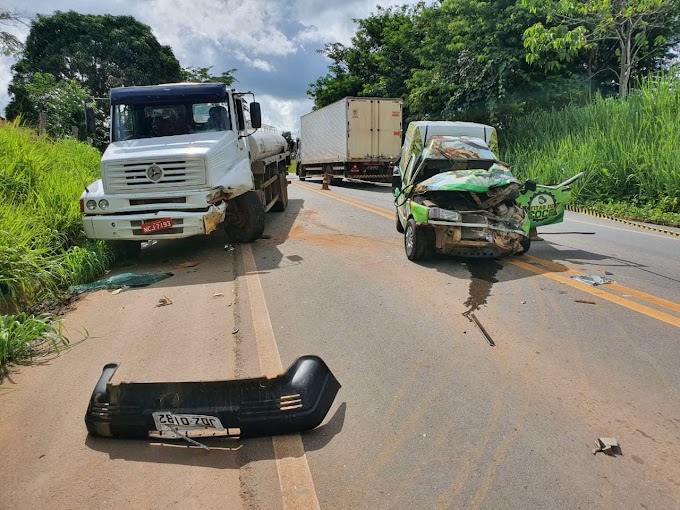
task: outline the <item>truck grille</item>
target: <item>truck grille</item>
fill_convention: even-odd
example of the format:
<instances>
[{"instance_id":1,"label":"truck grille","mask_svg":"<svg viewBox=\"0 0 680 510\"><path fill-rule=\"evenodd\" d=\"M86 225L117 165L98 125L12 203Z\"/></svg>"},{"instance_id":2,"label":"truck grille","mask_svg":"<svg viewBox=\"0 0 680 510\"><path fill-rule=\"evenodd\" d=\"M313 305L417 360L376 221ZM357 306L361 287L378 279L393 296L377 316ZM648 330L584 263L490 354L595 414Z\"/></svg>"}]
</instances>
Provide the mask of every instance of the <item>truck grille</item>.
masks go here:
<instances>
[{"instance_id":1,"label":"truck grille","mask_svg":"<svg viewBox=\"0 0 680 510\"><path fill-rule=\"evenodd\" d=\"M105 181L107 192L127 192L131 193L167 189L188 189L198 187L206 184L206 176L204 160L198 159L150 160L144 161L107 163L105 167ZM154 165L162 169L162 174L155 181L149 178L147 170Z\"/></svg>"}]
</instances>

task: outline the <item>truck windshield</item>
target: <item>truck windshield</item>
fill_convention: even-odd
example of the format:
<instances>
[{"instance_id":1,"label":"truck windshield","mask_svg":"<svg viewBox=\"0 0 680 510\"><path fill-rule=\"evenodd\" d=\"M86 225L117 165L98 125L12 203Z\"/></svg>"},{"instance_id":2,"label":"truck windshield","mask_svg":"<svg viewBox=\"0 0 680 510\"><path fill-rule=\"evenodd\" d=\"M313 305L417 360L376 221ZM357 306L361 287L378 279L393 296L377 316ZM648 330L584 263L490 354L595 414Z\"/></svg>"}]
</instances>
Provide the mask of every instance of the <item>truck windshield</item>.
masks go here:
<instances>
[{"instance_id":1,"label":"truck windshield","mask_svg":"<svg viewBox=\"0 0 680 510\"><path fill-rule=\"evenodd\" d=\"M185 104L162 104L146 105L142 104L122 105L115 105L113 111L113 126L112 135L113 141L170 136L206 132L226 131L231 130L231 117L228 103L189 103Z\"/></svg>"}]
</instances>

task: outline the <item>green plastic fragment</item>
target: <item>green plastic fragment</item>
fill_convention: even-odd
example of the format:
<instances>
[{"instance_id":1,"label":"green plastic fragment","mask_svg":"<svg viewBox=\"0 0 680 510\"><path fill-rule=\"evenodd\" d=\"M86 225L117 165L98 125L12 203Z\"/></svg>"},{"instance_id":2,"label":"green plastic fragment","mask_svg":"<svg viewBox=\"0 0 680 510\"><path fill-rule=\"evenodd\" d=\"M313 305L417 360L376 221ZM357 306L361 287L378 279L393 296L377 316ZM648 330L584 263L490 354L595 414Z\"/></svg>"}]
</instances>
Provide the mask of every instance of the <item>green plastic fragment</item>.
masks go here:
<instances>
[{"instance_id":1,"label":"green plastic fragment","mask_svg":"<svg viewBox=\"0 0 680 510\"><path fill-rule=\"evenodd\" d=\"M123 273L103 279L91 283L71 286L68 290L72 293L77 294L90 292L107 289L115 289L125 287L144 287L158 282L173 276L173 273L149 273L145 274Z\"/></svg>"}]
</instances>

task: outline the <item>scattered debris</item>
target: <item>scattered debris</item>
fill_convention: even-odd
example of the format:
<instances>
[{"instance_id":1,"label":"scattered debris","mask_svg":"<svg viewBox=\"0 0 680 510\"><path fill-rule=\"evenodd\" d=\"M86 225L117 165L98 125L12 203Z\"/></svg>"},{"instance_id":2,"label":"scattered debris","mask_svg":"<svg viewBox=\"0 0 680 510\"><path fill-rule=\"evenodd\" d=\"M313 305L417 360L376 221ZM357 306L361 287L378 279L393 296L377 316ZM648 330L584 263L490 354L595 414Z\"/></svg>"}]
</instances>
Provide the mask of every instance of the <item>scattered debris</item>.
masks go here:
<instances>
[{"instance_id":1,"label":"scattered debris","mask_svg":"<svg viewBox=\"0 0 680 510\"><path fill-rule=\"evenodd\" d=\"M615 274L609 271L605 271L605 275L611 276Z\"/></svg>"},{"instance_id":2,"label":"scattered debris","mask_svg":"<svg viewBox=\"0 0 680 510\"><path fill-rule=\"evenodd\" d=\"M475 324L490 346L494 346L496 345L494 341L476 317L474 313L469 313L467 312L463 314L467 319Z\"/></svg>"},{"instance_id":3,"label":"scattered debris","mask_svg":"<svg viewBox=\"0 0 680 510\"><path fill-rule=\"evenodd\" d=\"M197 261L187 261L189 262L185 262L174 267L177 269L189 268L197 266L197 265L201 263Z\"/></svg>"},{"instance_id":4,"label":"scattered debris","mask_svg":"<svg viewBox=\"0 0 680 510\"><path fill-rule=\"evenodd\" d=\"M233 336L234 335L238 333L239 332L239 328L235 327L234 327L232 331Z\"/></svg>"},{"instance_id":5,"label":"scattered debris","mask_svg":"<svg viewBox=\"0 0 680 510\"><path fill-rule=\"evenodd\" d=\"M596 302L588 300L579 299L575 299L575 302L579 303L588 304L594 305L597 304Z\"/></svg>"},{"instance_id":6,"label":"scattered debris","mask_svg":"<svg viewBox=\"0 0 680 510\"><path fill-rule=\"evenodd\" d=\"M525 302L524 300L519 303L521 304L526 304L526 300Z\"/></svg>"},{"instance_id":7,"label":"scattered debris","mask_svg":"<svg viewBox=\"0 0 680 510\"><path fill-rule=\"evenodd\" d=\"M223 297L224 295L224 293L215 293L214 292L213 297Z\"/></svg>"},{"instance_id":8,"label":"scattered debris","mask_svg":"<svg viewBox=\"0 0 680 510\"><path fill-rule=\"evenodd\" d=\"M224 246L224 250L227 251L233 251L235 249L233 245L231 244L227 244Z\"/></svg>"},{"instance_id":9,"label":"scattered debris","mask_svg":"<svg viewBox=\"0 0 680 510\"><path fill-rule=\"evenodd\" d=\"M599 285L611 283L611 280L595 275L588 276L584 275L579 275L575 276L571 276L571 278L582 283L593 286L599 286Z\"/></svg>"},{"instance_id":10,"label":"scattered debris","mask_svg":"<svg viewBox=\"0 0 680 510\"><path fill-rule=\"evenodd\" d=\"M617 454L621 455L621 450L620 446L615 438L611 437L603 437L597 439L597 448L592 451L593 455L600 452L613 456Z\"/></svg>"},{"instance_id":11,"label":"scattered debris","mask_svg":"<svg viewBox=\"0 0 680 510\"><path fill-rule=\"evenodd\" d=\"M274 237L270 234L263 234L262 236L261 234L261 239L271 239Z\"/></svg>"},{"instance_id":12,"label":"scattered debris","mask_svg":"<svg viewBox=\"0 0 680 510\"><path fill-rule=\"evenodd\" d=\"M162 297L164 298L159 299L159 301L156 307L159 307L171 305L173 304L172 300L166 296Z\"/></svg>"},{"instance_id":13,"label":"scattered debris","mask_svg":"<svg viewBox=\"0 0 680 510\"><path fill-rule=\"evenodd\" d=\"M124 286L122 287L121 287L112 291L111 294L116 295L121 293L124 292L129 289L129 286Z\"/></svg>"},{"instance_id":14,"label":"scattered debris","mask_svg":"<svg viewBox=\"0 0 680 510\"><path fill-rule=\"evenodd\" d=\"M156 283L172 276L174 273L157 273L145 274L124 273L113 276L90 283L70 286L68 290L72 293L77 294L107 289L116 289L124 287L144 287Z\"/></svg>"}]
</instances>

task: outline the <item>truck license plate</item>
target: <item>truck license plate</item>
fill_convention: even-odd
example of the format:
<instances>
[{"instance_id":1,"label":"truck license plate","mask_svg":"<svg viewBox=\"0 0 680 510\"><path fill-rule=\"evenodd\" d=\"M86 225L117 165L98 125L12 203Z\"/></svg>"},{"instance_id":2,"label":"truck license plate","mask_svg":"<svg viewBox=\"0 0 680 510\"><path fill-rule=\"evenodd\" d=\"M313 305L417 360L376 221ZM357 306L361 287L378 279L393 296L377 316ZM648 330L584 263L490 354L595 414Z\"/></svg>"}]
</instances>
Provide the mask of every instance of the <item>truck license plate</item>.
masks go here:
<instances>
[{"instance_id":1,"label":"truck license plate","mask_svg":"<svg viewBox=\"0 0 680 510\"><path fill-rule=\"evenodd\" d=\"M144 223L142 223L141 228L142 234L147 234L156 232L173 227L172 218L163 218Z\"/></svg>"},{"instance_id":2,"label":"truck license plate","mask_svg":"<svg viewBox=\"0 0 680 510\"><path fill-rule=\"evenodd\" d=\"M166 412L154 412L152 414L157 430L162 431L178 431L182 432L186 431L205 430L225 430L219 418L213 416L185 414L177 414Z\"/></svg>"}]
</instances>

